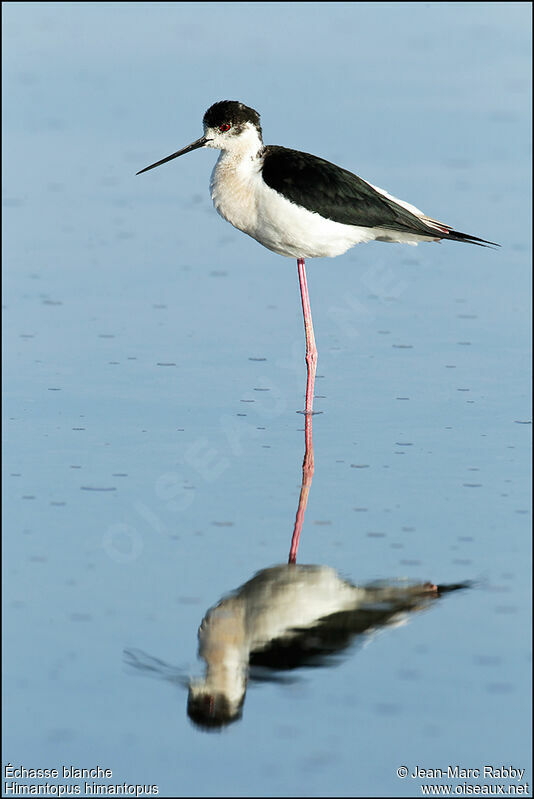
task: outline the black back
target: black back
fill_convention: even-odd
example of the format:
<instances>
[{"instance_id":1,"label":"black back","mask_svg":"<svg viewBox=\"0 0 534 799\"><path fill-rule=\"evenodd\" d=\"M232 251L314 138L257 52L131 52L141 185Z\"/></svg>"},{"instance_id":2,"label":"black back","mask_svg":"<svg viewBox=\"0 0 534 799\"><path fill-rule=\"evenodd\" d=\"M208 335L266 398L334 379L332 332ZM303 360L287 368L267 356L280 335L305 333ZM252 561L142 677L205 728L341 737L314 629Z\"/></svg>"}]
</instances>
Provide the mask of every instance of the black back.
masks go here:
<instances>
[{"instance_id":1,"label":"black back","mask_svg":"<svg viewBox=\"0 0 534 799\"><path fill-rule=\"evenodd\" d=\"M268 185L294 203L338 223L372 228L377 227L404 232L462 241L484 245L493 243L456 231L443 223L442 231L429 227L417 216L383 195L362 179L350 172L323 159L310 154L278 146L271 145L265 147L263 152L264 160L262 171L263 178Z\"/></svg>"},{"instance_id":2,"label":"black back","mask_svg":"<svg viewBox=\"0 0 534 799\"><path fill-rule=\"evenodd\" d=\"M265 157L262 174L266 183L291 201L338 223L368 227L384 227L394 230L428 234L430 229L413 214L389 200L356 175L321 158L305 153L278 146L267 146L264 151Z\"/></svg>"}]
</instances>

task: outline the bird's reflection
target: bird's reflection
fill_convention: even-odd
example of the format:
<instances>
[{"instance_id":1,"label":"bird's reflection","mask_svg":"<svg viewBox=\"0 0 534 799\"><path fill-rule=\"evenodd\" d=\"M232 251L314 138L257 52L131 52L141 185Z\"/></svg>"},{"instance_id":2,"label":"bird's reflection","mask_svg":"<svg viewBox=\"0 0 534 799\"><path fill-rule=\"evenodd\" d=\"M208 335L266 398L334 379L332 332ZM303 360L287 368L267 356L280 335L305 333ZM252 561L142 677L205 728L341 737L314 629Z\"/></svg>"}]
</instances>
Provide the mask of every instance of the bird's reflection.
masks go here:
<instances>
[{"instance_id":1,"label":"bird's reflection","mask_svg":"<svg viewBox=\"0 0 534 799\"><path fill-rule=\"evenodd\" d=\"M356 586L341 578L335 570L325 566L287 564L264 569L229 596L208 611L199 629L199 654L206 664L206 672L203 679L192 682L189 689L188 714L198 724L219 726L235 720L241 715L249 674L254 679L256 667L263 667L260 677L268 680L266 669L276 671L332 664L334 655L345 649L357 637L389 624L398 623L406 619L409 613L428 607L447 587L441 589L429 583L419 584L385 581L363 586Z\"/></svg>"},{"instance_id":2,"label":"bird's reflection","mask_svg":"<svg viewBox=\"0 0 534 799\"><path fill-rule=\"evenodd\" d=\"M411 613L428 608L445 593L468 586L464 584L437 586L430 583L416 583L404 581L378 581L361 586L353 585L328 566L284 564L260 570L255 576L208 611L199 628L199 655L205 662L206 670L203 678L188 680L181 670L137 650L125 651L126 660L131 666L180 685L189 684L188 715L199 726L207 729L221 727L240 718L248 681L277 681L279 674L305 666L332 666L341 652L380 628L405 622Z\"/></svg>"},{"instance_id":3,"label":"bird's reflection","mask_svg":"<svg viewBox=\"0 0 534 799\"><path fill-rule=\"evenodd\" d=\"M344 579L332 568L320 565L297 565L296 560L303 519L314 470L311 412L305 415L305 452L302 483L288 563L263 569L241 586L223 598L206 613L198 631L199 655L205 662L205 676L200 679L188 679L184 672L138 650L125 650L125 660L132 667L189 688L187 714L201 729L218 729L241 718L248 681L283 680L280 676L304 666L331 666L342 651L380 628L405 622L412 613L428 608L445 593L467 587L466 583L439 586L429 582L411 582L399 580L383 580L357 586Z\"/></svg>"}]
</instances>

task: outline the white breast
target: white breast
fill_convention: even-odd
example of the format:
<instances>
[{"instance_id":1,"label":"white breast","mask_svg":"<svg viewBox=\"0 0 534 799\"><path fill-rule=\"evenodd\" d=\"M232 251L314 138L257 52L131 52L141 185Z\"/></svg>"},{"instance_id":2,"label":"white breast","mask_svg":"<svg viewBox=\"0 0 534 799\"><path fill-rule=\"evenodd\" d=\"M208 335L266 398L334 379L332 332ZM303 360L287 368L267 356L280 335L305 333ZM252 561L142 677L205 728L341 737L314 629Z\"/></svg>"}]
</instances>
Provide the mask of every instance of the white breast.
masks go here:
<instances>
[{"instance_id":1,"label":"white breast","mask_svg":"<svg viewBox=\"0 0 534 799\"><path fill-rule=\"evenodd\" d=\"M235 158L229 153L221 152L212 174L210 186L213 203L219 214L234 226L257 240L267 248L284 256L299 258L334 256L342 254L356 243L372 240L375 236L370 229L344 225L328 220L293 203L271 188L263 180L261 174L261 159L257 157Z\"/></svg>"},{"instance_id":2,"label":"white breast","mask_svg":"<svg viewBox=\"0 0 534 799\"><path fill-rule=\"evenodd\" d=\"M235 227L251 236L272 251L285 256L297 258L332 257L342 254L356 244L376 240L414 244L434 237L377 228L372 228L341 224L325 218L290 201L267 185L262 178L261 172L262 160L257 154L247 155L222 151L212 174L210 188L213 202L218 213ZM429 223L423 213L407 203L392 198L399 204ZM376 190L390 198L388 193L381 189Z\"/></svg>"},{"instance_id":3,"label":"white breast","mask_svg":"<svg viewBox=\"0 0 534 799\"><path fill-rule=\"evenodd\" d=\"M257 226L258 215L255 186L260 178L254 173L261 171L261 162L256 157L243 160L223 151L219 156L211 177L210 188L212 200L217 211L223 218L242 231L252 236Z\"/></svg>"}]
</instances>

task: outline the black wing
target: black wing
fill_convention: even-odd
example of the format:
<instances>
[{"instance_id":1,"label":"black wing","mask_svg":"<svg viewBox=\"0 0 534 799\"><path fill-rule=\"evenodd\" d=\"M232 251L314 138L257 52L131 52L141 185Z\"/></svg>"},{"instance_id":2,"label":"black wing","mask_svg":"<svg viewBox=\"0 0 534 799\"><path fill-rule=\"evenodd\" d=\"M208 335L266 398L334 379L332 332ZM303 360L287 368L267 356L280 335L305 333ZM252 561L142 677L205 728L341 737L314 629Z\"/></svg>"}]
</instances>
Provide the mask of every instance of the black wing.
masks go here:
<instances>
[{"instance_id":1,"label":"black wing","mask_svg":"<svg viewBox=\"0 0 534 799\"><path fill-rule=\"evenodd\" d=\"M455 231L445 224L437 223L439 229L427 225L422 219L383 195L362 179L350 172L323 159L310 154L272 145L264 148L263 155L264 159L262 171L263 178L268 185L294 203L338 223L373 228L378 227L397 231L482 244L494 244L482 239Z\"/></svg>"}]
</instances>

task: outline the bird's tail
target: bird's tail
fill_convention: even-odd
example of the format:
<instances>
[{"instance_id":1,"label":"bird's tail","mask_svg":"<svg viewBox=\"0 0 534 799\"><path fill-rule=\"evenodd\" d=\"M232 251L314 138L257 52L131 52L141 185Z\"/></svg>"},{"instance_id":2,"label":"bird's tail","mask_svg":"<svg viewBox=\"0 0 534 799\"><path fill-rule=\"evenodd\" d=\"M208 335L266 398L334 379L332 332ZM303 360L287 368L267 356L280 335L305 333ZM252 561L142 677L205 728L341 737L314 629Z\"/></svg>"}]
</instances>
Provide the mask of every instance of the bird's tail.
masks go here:
<instances>
[{"instance_id":1,"label":"bird's tail","mask_svg":"<svg viewBox=\"0 0 534 799\"><path fill-rule=\"evenodd\" d=\"M474 244L478 246L489 247L500 247L500 245L494 242L489 241L467 234L455 230L450 226L425 216L421 219L434 230L439 230L439 239L457 241Z\"/></svg>"}]
</instances>

